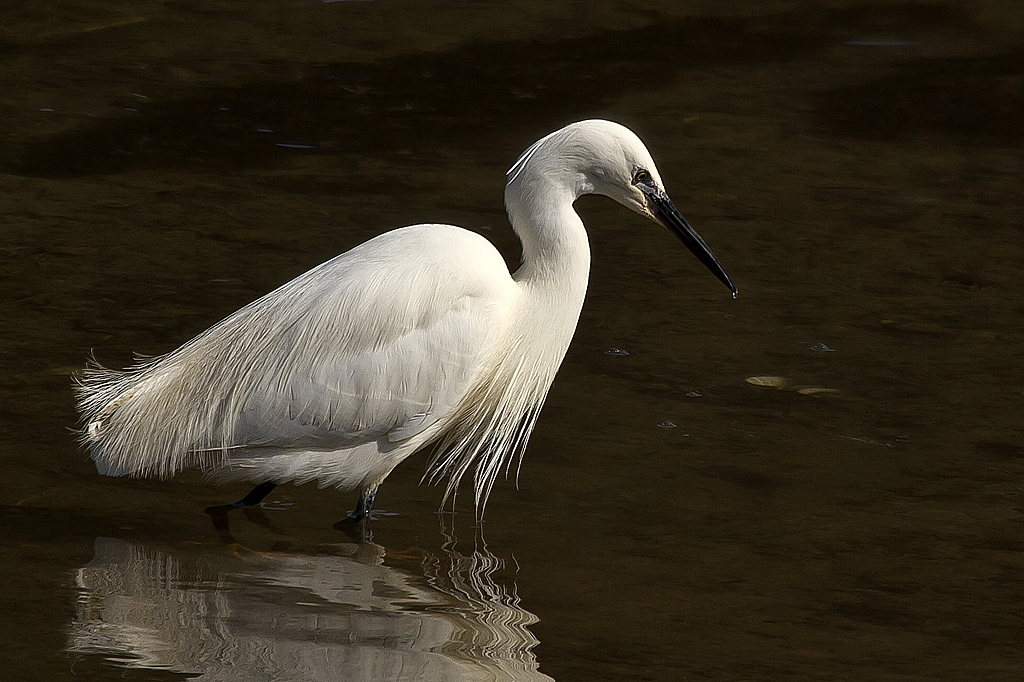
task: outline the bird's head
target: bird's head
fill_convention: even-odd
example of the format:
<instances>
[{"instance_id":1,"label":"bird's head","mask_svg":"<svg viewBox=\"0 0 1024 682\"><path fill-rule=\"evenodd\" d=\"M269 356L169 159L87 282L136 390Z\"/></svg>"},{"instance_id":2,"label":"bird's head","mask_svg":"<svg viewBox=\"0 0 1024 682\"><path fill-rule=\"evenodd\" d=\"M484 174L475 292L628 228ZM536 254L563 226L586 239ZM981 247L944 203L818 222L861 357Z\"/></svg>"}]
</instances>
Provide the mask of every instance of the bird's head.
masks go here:
<instances>
[{"instance_id":1,"label":"bird's head","mask_svg":"<svg viewBox=\"0 0 1024 682\"><path fill-rule=\"evenodd\" d=\"M537 177L558 178L578 196L584 194L600 194L611 198L630 209L659 223L671 230L704 265L735 294L737 289L721 264L707 245L681 214L665 191L661 177L647 148L633 132L620 124L603 120L587 120L571 124L545 137L526 150L508 173L510 187L522 175L529 175L528 168L538 171Z\"/></svg>"}]
</instances>

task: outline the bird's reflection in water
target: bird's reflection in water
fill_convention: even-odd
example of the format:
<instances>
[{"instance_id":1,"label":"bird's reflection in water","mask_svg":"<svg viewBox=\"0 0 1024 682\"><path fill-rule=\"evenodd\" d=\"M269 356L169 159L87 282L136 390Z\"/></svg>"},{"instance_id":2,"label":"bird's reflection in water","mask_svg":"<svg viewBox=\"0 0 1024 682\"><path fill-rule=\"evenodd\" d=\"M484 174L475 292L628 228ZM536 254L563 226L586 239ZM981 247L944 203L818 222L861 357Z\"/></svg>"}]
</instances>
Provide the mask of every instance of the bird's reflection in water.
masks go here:
<instances>
[{"instance_id":1,"label":"bird's reflection in water","mask_svg":"<svg viewBox=\"0 0 1024 682\"><path fill-rule=\"evenodd\" d=\"M467 556L456 553L451 539L440 556L424 556L421 576L383 565L384 548L371 544L333 545L331 554L233 554L224 548L164 548L109 538L98 538L93 560L78 571L76 580L80 591L76 616L70 628L69 650L81 654L98 654L122 666L186 673L204 681L337 680L355 681L552 680L538 671L532 648L538 643L527 628L537 618L520 607L515 589L499 584L493 576L505 563L482 548Z\"/></svg>"}]
</instances>

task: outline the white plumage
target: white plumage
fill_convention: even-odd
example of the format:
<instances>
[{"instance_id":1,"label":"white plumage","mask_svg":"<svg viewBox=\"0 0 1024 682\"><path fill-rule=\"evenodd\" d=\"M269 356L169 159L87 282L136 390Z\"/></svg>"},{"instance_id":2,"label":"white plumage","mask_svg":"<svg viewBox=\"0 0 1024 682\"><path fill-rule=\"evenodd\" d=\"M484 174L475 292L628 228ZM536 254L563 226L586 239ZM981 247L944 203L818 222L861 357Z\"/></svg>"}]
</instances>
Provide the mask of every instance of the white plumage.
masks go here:
<instances>
[{"instance_id":1,"label":"white plumage","mask_svg":"<svg viewBox=\"0 0 1024 682\"><path fill-rule=\"evenodd\" d=\"M483 507L495 478L522 452L575 329L587 286L590 254L586 231L571 204L583 193L601 193L672 228L721 280L736 291L720 264L669 201L648 151L633 133L618 124L597 120L578 122L549 135L530 147L510 170L505 200L510 220L523 245L523 265L511 276L495 247L478 234L449 225L415 225L385 233L305 273L240 310L167 355L143 361L121 372L91 365L76 388L85 425L82 435L100 472L109 475L170 476L187 467L199 467L222 479L277 483L312 481L370 495L398 463L429 443L439 443L427 476L447 479L447 495L453 494L463 475L474 466L477 507Z\"/></svg>"}]
</instances>

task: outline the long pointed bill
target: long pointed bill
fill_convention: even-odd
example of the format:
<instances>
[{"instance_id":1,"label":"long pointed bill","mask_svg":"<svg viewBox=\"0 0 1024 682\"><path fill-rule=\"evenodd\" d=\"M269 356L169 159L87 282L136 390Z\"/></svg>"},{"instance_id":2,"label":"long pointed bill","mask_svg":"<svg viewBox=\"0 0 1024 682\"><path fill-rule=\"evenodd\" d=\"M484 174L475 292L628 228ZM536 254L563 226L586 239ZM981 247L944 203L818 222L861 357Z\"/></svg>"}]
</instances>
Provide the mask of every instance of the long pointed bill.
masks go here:
<instances>
[{"instance_id":1,"label":"long pointed bill","mask_svg":"<svg viewBox=\"0 0 1024 682\"><path fill-rule=\"evenodd\" d=\"M735 297L738 290L722 265L700 236L689 224L681 214L666 193L658 188L639 184L640 188L650 200L655 215L659 221L677 235L686 247L722 282L732 291Z\"/></svg>"}]
</instances>

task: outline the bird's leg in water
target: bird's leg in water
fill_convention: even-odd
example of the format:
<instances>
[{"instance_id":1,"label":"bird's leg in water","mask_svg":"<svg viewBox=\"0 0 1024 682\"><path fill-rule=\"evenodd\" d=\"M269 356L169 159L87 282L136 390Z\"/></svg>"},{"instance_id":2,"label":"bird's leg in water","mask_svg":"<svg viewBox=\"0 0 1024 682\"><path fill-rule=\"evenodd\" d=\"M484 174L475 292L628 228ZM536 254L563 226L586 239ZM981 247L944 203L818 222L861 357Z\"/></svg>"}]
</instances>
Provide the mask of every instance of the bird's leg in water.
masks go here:
<instances>
[{"instance_id":1,"label":"bird's leg in water","mask_svg":"<svg viewBox=\"0 0 1024 682\"><path fill-rule=\"evenodd\" d=\"M243 508L257 505L275 488L277 484L272 482L263 482L254 487L246 496L230 505L236 508Z\"/></svg>"},{"instance_id":2,"label":"bird's leg in water","mask_svg":"<svg viewBox=\"0 0 1024 682\"><path fill-rule=\"evenodd\" d=\"M277 485L273 482L263 482L254 487L250 492L241 499L233 503L208 507L205 511L211 518L215 529L227 545L234 545L238 544L230 531L228 520L228 515L232 510L242 508L249 521L273 530L268 519L259 508L256 508Z\"/></svg>"},{"instance_id":3,"label":"bird's leg in water","mask_svg":"<svg viewBox=\"0 0 1024 682\"><path fill-rule=\"evenodd\" d=\"M378 487L378 484L361 491L355 510L348 514L349 518L356 521L361 521L370 517L371 510Z\"/></svg>"},{"instance_id":4,"label":"bird's leg in water","mask_svg":"<svg viewBox=\"0 0 1024 682\"><path fill-rule=\"evenodd\" d=\"M358 543L372 543L373 539L370 527L371 511L378 484L361 491L355 510L348 512L345 518L335 524L334 528L343 532Z\"/></svg>"}]
</instances>

